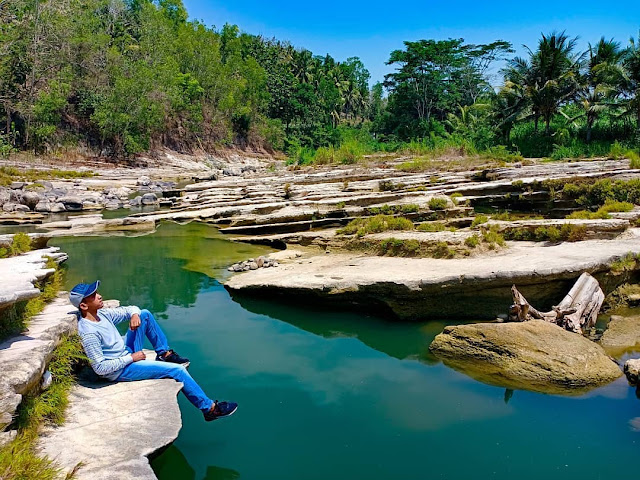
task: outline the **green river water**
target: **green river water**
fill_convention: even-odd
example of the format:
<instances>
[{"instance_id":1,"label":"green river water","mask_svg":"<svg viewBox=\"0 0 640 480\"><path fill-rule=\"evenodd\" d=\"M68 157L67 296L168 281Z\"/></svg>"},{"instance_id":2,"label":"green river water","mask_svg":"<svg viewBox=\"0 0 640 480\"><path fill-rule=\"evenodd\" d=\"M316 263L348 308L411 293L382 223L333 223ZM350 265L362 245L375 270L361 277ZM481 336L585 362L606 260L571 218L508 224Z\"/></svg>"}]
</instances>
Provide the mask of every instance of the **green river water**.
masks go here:
<instances>
[{"instance_id":1,"label":"green river water","mask_svg":"<svg viewBox=\"0 0 640 480\"><path fill-rule=\"evenodd\" d=\"M56 239L50 242L69 253L66 281L68 288L80 281L102 280L102 296L152 309L167 334L173 348L191 359L190 373L213 398L238 401L240 410L232 417L207 424L182 395L178 396L184 425L175 443L151 461L159 479L370 479L614 479L635 477L640 440L640 401L623 379L579 397L570 398L519 391L511 392L477 382L430 358L427 345L446 323L400 323L354 313L288 305L281 301L233 299L220 283L230 263L267 252L264 248L228 242L212 227L196 223L188 225L163 224L154 235L139 237L96 237Z\"/></svg>"}]
</instances>

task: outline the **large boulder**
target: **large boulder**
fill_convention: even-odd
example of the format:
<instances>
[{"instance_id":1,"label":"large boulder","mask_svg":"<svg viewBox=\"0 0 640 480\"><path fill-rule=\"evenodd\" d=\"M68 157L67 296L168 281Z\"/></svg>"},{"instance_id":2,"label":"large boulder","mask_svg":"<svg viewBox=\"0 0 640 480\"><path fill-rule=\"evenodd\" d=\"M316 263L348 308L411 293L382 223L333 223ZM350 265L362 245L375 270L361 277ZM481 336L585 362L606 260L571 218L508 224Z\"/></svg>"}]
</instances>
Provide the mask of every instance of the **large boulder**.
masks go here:
<instances>
[{"instance_id":1,"label":"large boulder","mask_svg":"<svg viewBox=\"0 0 640 480\"><path fill-rule=\"evenodd\" d=\"M566 331L557 325L538 320L521 323L484 323L446 327L432 342L430 350L446 364L483 382L513 389L523 389L547 393L572 395L581 393L619 378L622 374L617 364L608 357L602 347L578 334Z\"/></svg>"},{"instance_id":2,"label":"large boulder","mask_svg":"<svg viewBox=\"0 0 640 480\"><path fill-rule=\"evenodd\" d=\"M630 384L634 385L638 385L640 374L640 359L630 359L625 362L624 367L624 372Z\"/></svg>"},{"instance_id":3,"label":"large boulder","mask_svg":"<svg viewBox=\"0 0 640 480\"><path fill-rule=\"evenodd\" d=\"M22 196L22 203L28 207L33 210L40 201L42 196L36 192L32 191L25 191Z\"/></svg>"},{"instance_id":4,"label":"large boulder","mask_svg":"<svg viewBox=\"0 0 640 480\"><path fill-rule=\"evenodd\" d=\"M36 204L35 209L38 212L47 213L51 212L51 202L49 202L49 200L45 198Z\"/></svg>"},{"instance_id":5,"label":"large boulder","mask_svg":"<svg viewBox=\"0 0 640 480\"><path fill-rule=\"evenodd\" d=\"M626 352L636 350L640 350L640 316L632 316L626 317L613 315L608 325L599 342L602 347L611 355L618 356Z\"/></svg>"},{"instance_id":6,"label":"large boulder","mask_svg":"<svg viewBox=\"0 0 640 480\"><path fill-rule=\"evenodd\" d=\"M158 202L158 198L155 193L146 193L142 196L141 203L144 205L152 205L157 203Z\"/></svg>"},{"instance_id":7,"label":"large boulder","mask_svg":"<svg viewBox=\"0 0 640 480\"><path fill-rule=\"evenodd\" d=\"M67 212L68 211L81 211L83 208L83 200L81 197L70 195L64 196L58 199L58 202L63 204Z\"/></svg>"}]
</instances>

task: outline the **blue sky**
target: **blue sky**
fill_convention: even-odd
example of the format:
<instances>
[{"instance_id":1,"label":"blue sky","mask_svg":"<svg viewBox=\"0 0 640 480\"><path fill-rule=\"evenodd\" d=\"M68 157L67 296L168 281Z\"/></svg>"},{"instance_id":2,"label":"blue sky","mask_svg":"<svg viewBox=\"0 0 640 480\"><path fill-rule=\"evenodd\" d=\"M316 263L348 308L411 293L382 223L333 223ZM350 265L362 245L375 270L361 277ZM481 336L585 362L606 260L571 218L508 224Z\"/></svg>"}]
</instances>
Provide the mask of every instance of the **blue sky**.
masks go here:
<instances>
[{"instance_id":1,"label":"blue sky","mask_svg":"<svg viewBox=\"0 0 640 480\"><path fill-rule=\"evenodd\" d=\"M580 36L580 46L585 48L588 42L596 42L600 36L613 37L625 44L631 35L637 37L640 26L640 7L634 2L613 2L545 0L533 2L501 1L487 2L460 0L454 2L406 0L398 2L324 0L315 2L287 1L182 0L191 18L201 20L207 25L219 28L226 23L237 24L242 31L290 41L295 47L304 47L319 55L330 54L339 61L355 55L360 57L372 75L372 82L380 80L392 69L384 64L392 50L402 48L404 40L462 38L469 43L488 43L499 38L511 42L518 53L523 53L522 44L534 47L541 33L565 29L570 36Z\"/></svg>"}]
</instances>

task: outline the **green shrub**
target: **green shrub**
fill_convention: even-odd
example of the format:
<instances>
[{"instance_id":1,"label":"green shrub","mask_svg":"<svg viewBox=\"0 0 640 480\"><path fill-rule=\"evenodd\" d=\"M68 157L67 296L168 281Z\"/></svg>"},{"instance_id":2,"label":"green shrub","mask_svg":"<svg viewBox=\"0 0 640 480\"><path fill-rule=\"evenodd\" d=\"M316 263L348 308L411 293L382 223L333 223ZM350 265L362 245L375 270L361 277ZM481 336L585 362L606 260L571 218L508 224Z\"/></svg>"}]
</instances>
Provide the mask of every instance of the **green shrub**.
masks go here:
<instances>
[{"instance_id":1,"label":"green shrub","mask_svg":"<svg viewBox=\"0 0 640 480\"><path fill-rule=\"evenodd\" d=\"M443 210L447 208L448 206L448 201L446 198L440 197L434 197L429 200L428 205L431 210Z\"/></svg>"},{"instance_id":2,"label":"green shrub","mask_svg":"<svg viewBox=\"0 0 640 480\"><path fill-rule=\"evenodd\" d=\"M484 229L482 233L482 239L484 243L487 243L490 249L494 249L496 245L504 247L506 245L505 240L502 234L498 230L496 226L494 226L489 229Z\"/></svg>"},{"instance_id":3,"label":"green shrub","mask_svg":"<svg viewBox=\"0 0 640 480\"><path fill-rule=\"evenodd\" d=\"M473 219L472 224L471 226L474 227L478 225L484 224L484 223L488 222L489 218L485 215L478 215Z\"/></svg>"},{"instance_id":4,"label":"green shrub","mask_svg":"<svg viewBox=\"0 0 640 480\"><path fill-rule=\"evenodd\" d=\"M446 242L442 241L436 244L434 248L432 253L434 258L453 258L455 255L455 251L451 250Z\"/></svg>"},{"instance_id":5,"label":"green shrub","mask_svg":"<svg viewBox=\"0 0 640 480\"><path fill-rule=\"evenodd\" d=\"M378 215L368 218L358 218L353 220L344 227L338 230L336 233L350 235L355 234L359 236L362 236L368 233L379 233L391 230L413 230L414 226L411 221L403 217L395 217L387 215Z\"/></svg>"},{"instance_id":6,"label":"green shrub","mask_svg":"<svg viewBox=\"0 0 640 480\"><path fill-rule=\"evenodd\" d=\"M417 230L424 232L438 232L446 230L446 226L443 223L439 222L426 222L419 225L418 224Z\"/></svg>"},{"instance_id":7,"label":"green shrub","mask_svg":"<svg viewBox=\"0 0 640 480\"><path fill-rule=\"evenodd\" d=\"M619 259L613 262L610 267L613 274L618 274L629 271L635 270L638 264L639 258L630 252L625 255Z\"/></svg>"},{"instance_id":8,"label":"green shrub","mask_svg":"<svg viewBox=\"0 0 640 480\"><path fill-rule=\"evenodd\" d=\"M480 239L480 237L476 234L466 238L464 242L466 246L471 247L469 248L474 248L478 246Z\"/></svg>"}]
</instances>

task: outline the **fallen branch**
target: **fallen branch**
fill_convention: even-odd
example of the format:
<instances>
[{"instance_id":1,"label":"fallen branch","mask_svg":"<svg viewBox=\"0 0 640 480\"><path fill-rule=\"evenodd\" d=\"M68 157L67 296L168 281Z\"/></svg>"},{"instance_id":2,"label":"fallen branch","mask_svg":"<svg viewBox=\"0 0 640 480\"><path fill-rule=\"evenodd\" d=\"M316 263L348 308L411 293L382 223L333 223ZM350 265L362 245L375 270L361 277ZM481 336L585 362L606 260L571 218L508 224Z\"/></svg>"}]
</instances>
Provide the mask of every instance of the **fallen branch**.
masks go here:
<instances>
[{"instance_id":1,"label":"fallen branch","mask_svg":"<svg viewBox=\"0 0 640 480\"><path fill-rule=\"evenodd\" d=\"M581 333L595 325L596 319L605 297L596 279L589 274L585 272L579 278L568 293L558 305L553 307L550 312L541 312L531 306L522 294L517 290L516 285L512 286L513 304L510 309L509 320L521 322L538 319L557 324L570 331Z\"/></svg>"}]
</instances>

